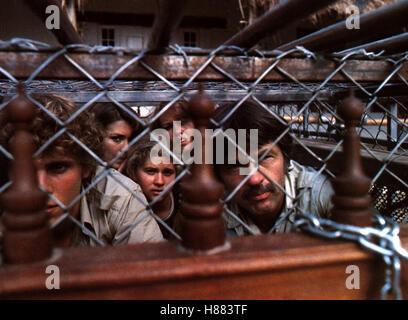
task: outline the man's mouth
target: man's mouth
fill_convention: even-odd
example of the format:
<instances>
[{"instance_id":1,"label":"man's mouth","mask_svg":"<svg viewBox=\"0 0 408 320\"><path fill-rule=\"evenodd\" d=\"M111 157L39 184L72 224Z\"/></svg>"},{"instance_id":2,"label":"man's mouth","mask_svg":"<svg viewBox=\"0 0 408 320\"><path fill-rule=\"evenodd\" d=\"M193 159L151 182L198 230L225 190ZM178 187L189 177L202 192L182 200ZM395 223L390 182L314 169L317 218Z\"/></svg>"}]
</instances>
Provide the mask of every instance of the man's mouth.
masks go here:
<instances>
[{"instance_id":1,"label":"man's mouth","mask_svg":"<svg viewBox=\"0 0 408 320\"><path fill-rule=\"evenodd\" d=\"M244 194L244 198L245 198L250 201L261 201L267 199L271 194L275 194L279 192L278 191L275 187L274 185L270 184L266 185L263 185L250 189Z\"/></svg>"},{"instance_id":2,"label":"man's mouth","mask_svg":"<svg viewBox=\"0 0 408 320\"><path fill-rule=\"evenodd\" d=\"M162 193L163 189L155 189L151 191L153 192L152 193L157 196L158 195Z\"/></svg>"},{"instance_id":3,"label":"man's mouth","mask_svg":"<svg viewBox=\"0 0 408 320\"><path fill-rule=\"evenodd\" d=\"M47 214L53 215L58 210L59 206L55 204L56 205L48 205L46 206L46 210L45 210Z\"/></svg>"},{"instance_id":4,"label":"man's mouth","mask_svg":"<svg viewBox=\"0 0 408 320\"><path fill-rule=\"evenodd\" d=\"M256 201L260 201L266 199L270 194L270 192L268 191L264 191L266 192L262 192L257 194L251 194L253 195L249 196L249 200Z\"/></svg>"},{"instance_id":5,"label":"man's mouth","mask_svg":"<svg viewBox=\"0 0 408 320\"><path fill-rule=\"evenodd\" d=\"M258 201L266 199L270 194L270 193L271 192L267 191L253 197L254 200Z\"/></svg>"}]
</instances>

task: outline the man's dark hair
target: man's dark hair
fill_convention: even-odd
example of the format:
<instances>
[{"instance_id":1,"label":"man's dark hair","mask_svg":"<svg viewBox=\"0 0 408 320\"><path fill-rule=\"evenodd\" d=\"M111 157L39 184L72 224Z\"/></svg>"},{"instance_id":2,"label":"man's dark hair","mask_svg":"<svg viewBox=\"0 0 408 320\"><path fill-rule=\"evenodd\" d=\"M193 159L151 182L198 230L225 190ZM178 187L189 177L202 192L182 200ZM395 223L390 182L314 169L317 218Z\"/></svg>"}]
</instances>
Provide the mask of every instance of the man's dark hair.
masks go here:
<instances>
[{"instance_id":1,"label":"man's dark hair","mask_svg":"<svg viewBox=\"0 0 408 320\"><path fill-rule=\"evenodd\" d=\"M105 131L109 125L117 121L124 121L129 124L133 131L131 137L131 139L135 137L138 132L140 132L140 124L129 114L113 103L109 102L108 103L102 102L98 102L93 105L90 110L94 115L96 120L101 126ZM134 113L132 109L129 108L129 112Z\"/></svg>"},{"instance_id":2,"label":"man's dark hair","mask_svg":"<svg viewBox=\"0 0 408 320\"><path fill-rule=\"evenodd\" d=\"M249 149L250 129L258 129L258 149L265 145L275 141L280 137L278 142L277 143L284 156L287 163L291 156L291 151L293 142L289 132L280 138L281 134L287 129L286 121L282 118L277 119L278 115L274 115L256 102L251 100L247 100L224 121L220 127L223 130L232 129L236 132L240 129L246 129L246 144L248 151ZM223 120L236 105L236 103L229 103L220 106L215 110L214 120L219 123Z\"/></svg>"}]
</instances>

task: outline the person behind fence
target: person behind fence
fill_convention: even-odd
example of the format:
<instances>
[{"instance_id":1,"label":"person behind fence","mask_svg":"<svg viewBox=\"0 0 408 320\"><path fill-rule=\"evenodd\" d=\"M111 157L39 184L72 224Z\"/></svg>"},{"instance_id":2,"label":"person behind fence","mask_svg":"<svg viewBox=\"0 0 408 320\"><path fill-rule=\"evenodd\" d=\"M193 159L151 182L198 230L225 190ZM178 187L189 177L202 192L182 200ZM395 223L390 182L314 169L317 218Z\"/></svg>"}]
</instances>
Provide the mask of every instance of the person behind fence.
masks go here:
<instances>
[{"instance_id":1,"label":"person behind fence","mask_svg":"<svg viewBox=\"0 0 408 320\"><path fill-rule=\"evenodd\" d=\"M139 186L130 179L113 169L110 174L103 176L105 168L97 165L95 159L66 133L63 133L42 151L34 160L37 171L38 182L41 188L49 194L46 206L46 211L49 216L49 221L55 240L56 246L95 246L99 244L119 244L163 241L163 237L157 223L144 207L132 194L145 198ZM66 125L67 132L72 134L96 154L100 153L102 137L91 113L85 110ZM37 109L37 113L32 122L31 130L37 150L62 129L59 124L42 110ZM73 103L61 97L55 96L41 96L35 98L42 103L47 110L62 121L66 121L78 109ZM9 124L1 129L0 141L7 149L13 133ZM89 186L93 187L78 199L81 193ZM71 217L81 224L82 229L75 225Z\"/></svg>"},{"instance_id":2,"label":"person behind fence","mask_svg":"<svg viewBox=\"0 0 408 320\"><path fill-rule=\"evenodd\" d=\"M132 179L140 185L146 197L149 202L156 201L152 206L153 211L169 227L176 231L179 231L179 222L178 203L176 199L177 192L173 192L174 186L171 185L175 179L177 174L176 165L167 158L162 155L152 156L152 149L159 143L143 138L129 150L129 156L126 168L126 174ZM163 225L159 223L162 233L166 239L170 239L174 236ZM169 187L165 194L162 193Z\"/></svg>"},{"instance_id":3,"label":"person behind fence","mask_svg":"<svg viewBox=\"0 0 408 320\"><path fill-rule=\"evenodd\" d=\"M138 131L139 125L132 116L113 103L109 102L110 103L97 103L92 106L91 110L94 114L96 119L103 128L103 150L102 159L107 162L109 162L115 158L123 149L127 147L130 140L135 136L137 131ZM120 172L123 172L126 165L127 152L124 152L112 165L112 167Z\"/></svg>"},{"instance_id":4,"label":"person behind fence","mask_svg":"<svg viewBox=\"0 0 408 320\"><path fill-rule=\"evenodd\" d=\"M237 132L243 128L245 144L239 143L255 161L251 163L246 156L244 160L236 156L236 150L232 153L228 150L228 144L227 139L223 138L222 149L220 144L215 144L214 155L223 158L222 164L214 164L217 175L224 184L228 193L235 192L232 200L228 202L228 208L247 225L245 226L226 211L225 215L227 228L227 235L244 235L249 233L247 226L251 229L253 234L272 232L293 232L293 223L297 211L306 212L319 217L329 218L333 191L329 178L309 167L304 166L291 159L291 149L294 144L289 133L282 135L287 128L283 119L278 119L256 102L247 100L221 125L225 133L229 131ZM225 104L216 109L214 118L219 124L236 104ZM257 135L251 137L251 132ZM233 154L236 159L230 158ZM257 142L254 148L254 141Z\"/></svg>"},{"instance_id":5,"label":"person behind fence","mask_svg":"<svg viewBox=\"0 0 408 320\"><path fill-rule=\"evenodd\" d=\"M179 148L181 152L188 153L189 149L192 147L193 137L190 132L191 130L195 128L193 120L189 113L187 109L187 103L183 101L177 101L171 106L162 113L158 119L154 122L152 126L152 130L160 128L165 129L168 133L172 147L173 152ZM164 102L157 107L155 111L155 115L159 114L165 107L166 105Z\"/></svg>"}]
</instances>

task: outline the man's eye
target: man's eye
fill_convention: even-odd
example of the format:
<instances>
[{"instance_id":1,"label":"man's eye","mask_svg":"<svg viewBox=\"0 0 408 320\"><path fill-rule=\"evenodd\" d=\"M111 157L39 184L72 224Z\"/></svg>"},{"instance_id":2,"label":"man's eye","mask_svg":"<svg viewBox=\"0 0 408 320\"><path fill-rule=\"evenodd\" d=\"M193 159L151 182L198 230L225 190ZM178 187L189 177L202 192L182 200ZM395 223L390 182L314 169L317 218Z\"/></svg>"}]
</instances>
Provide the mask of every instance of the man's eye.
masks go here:
<instances>
[{"instance_id":1,"label":"man's eye","mask_svg":"<svg viewBox=\"0 0 408 320\"><path fill-rule=\"evenodd\" d=\"M166 170L162 173L166 176L170 176L174 174L174 171L172 170Z\"/></svg>"},{"instance_id":2,"label":"man's eye","mask_svg":"<svg viewBox=\"0 0 408 320\"><path fill-rule=\"evenodd\" d=\"M124 140L126 138L123 136L111 136L110 139L116 143L118 143Z\"/></svg>"},{"instance_id":3,"label":"man's eye","mask_svg":"<svg viewBox=\"0 0 408 320\"><path fill-rule=\"evenodd\" d=\"M60 163L53 163L46 166L46 169L49 173L54 174L60 174L64 173L70 168L70 164L68 163L62 162Z\"/></svg>"},{"instance_id":4,"label":"man's eye","mask_svg":"<svg viewBox=\"0 0 408 320\"><path fill-rule=\"evenodd\" d=\"M147 168L146 170L145 168L145 172L150 175L152 175L156 173L156 170Z\"/></svg>"},{"instance_id":5,"label":"man's eye","mask_svg":"<svg viewBox=\"0 0 408 320\"><path fill-rule=\"evenodd\" d=\"M237 170L241 168L245 168L248 167L248 164L242 164L238 162L239 163L234 164L230 164L226 165L226 170L232 171L233 170Z\"/></svg>"},{"instance_id":6,"label":"man's eye","mask_svg":"<svg viewBox=\"0 0 408 320\"><path fill-rule=\"evenodd\" d=\"M264 161L271 160L275 158L275 156L269 154L265 156L262 160L263 161L259 161L262 163Z\"/></svg>"}]
</instances>

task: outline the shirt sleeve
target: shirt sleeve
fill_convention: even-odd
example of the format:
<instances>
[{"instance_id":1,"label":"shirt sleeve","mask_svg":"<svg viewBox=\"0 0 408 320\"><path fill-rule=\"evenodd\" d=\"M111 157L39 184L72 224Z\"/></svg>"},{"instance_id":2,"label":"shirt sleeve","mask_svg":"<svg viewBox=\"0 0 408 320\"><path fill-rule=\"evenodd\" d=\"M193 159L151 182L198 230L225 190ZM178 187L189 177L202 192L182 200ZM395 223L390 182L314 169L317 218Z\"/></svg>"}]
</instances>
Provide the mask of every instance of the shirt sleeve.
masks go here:
<instances>
[{"instance_id":1,"label":"shirt sleeve","mask_svg":"<svg viewBox=\"0 0 408 320\"><path fill-rule=\"evenodd\" d=\"M323 218L330 218L331 211L333 207L332 199L331 199L334 193L334 191L330 181L326 176L325 178L321 185L320 190L318 193L317 206L319 210L319 215Z\"/></svg>"}]
</instances>

